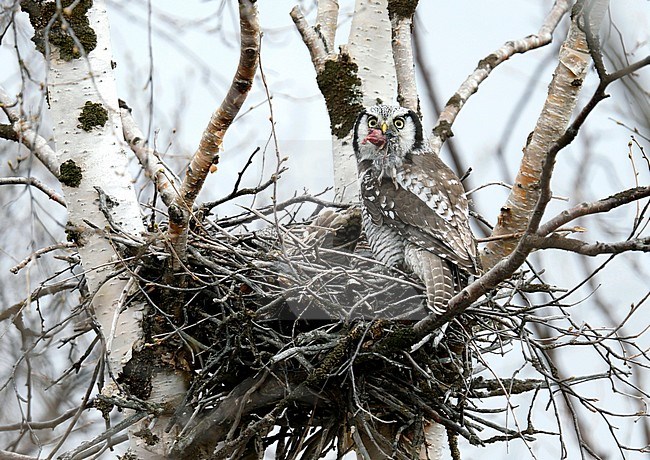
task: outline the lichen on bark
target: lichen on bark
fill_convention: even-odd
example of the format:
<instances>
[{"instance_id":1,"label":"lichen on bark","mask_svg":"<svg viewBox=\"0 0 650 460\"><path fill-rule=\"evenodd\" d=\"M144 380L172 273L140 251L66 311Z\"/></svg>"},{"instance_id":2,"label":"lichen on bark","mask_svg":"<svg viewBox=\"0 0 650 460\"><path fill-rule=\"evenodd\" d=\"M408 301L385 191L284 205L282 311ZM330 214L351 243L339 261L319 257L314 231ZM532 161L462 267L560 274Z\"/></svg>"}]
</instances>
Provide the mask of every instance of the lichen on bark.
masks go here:
<instances>
[{"instance_id":1,"label":"lichen on bark","mask_svg":"<svg viewBox=\"0 0 650 460\"><path fill-rule=\"evenodd\" d=\"M358 76L358 65L346 54L342 52L337 59L327 60L323 68L317 75L317 83L325 99L330 118L332 133L339 138L345 137L352 129L359 112L363 109L362 100L361 80Z\"/></svg>"},{"instance_id":2,"label":"lichen on bark","mask_svg":"<svg viewBox=\"0 0 650 460\"><path fill-rule=\"evenodd\" d=\"M46 42L56 47L59 51L59 57L67 62L90 52L96 47L97 39L96 34L89 24L87 13L93 3L92 0L82 0L75 4L74 8L68 9L75 0L61 0L61 10L57 9L56 1L44 2L32 0L22 0L21 9L29 14L30 19L35 31L32 40L35 44L37 50L46 55Z\"/></svg>"},{"instance_id":3,"label":"lichen on bark","mask_svg":"<svg viewBox=\"0 0 650 460\"><path fill-rule=\"evenodd\" d=\"M79 127L86 131L90 131L95 127L103 127L106 123L108 119L108 111L103 107L101 103L94 103L87 101L82 109L82 111L78 119L80 123Z\"/></svg>"},{"instance_id":4,"label":"lichen on bark","mask_svg":"<svg viewBox=\"0 0 650 460\"><path fill-rule=\"evenodd\" d=\"M418 0L388 0L387 10L388 8L389 17L392 21L394 17L401 18L409 18L413 16L418 4Z\"/></svg>"},{"instance_id":5,"label":"lichen on bark","mask_svg":"<svg viewBox=\"0 0 650 460\"><path fill-rule=\"evenodd\" d=\"M60 175L59 180L65 185L75 188L79 186L81 182L82 176L82 170L74 161L70 159L61 164L60 169Z\"/></svg>"}]
</instances>

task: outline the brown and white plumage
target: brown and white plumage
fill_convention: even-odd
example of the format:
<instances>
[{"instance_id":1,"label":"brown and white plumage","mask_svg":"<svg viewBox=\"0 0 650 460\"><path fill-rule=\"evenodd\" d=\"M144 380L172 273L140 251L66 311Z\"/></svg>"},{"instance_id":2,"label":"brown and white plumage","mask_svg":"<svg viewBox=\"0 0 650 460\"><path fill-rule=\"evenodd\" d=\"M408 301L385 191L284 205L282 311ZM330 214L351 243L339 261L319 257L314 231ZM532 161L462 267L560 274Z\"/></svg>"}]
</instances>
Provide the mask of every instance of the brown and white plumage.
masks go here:
<instances>
[{"instance_id":1,"label":"brown and white plumage","mask_svg":"<svg viewBox=\"0 0 650 460\"><path fill-rule=\"evenodd\" d=\"M422 280L426 288L429 307L439 313L444 311L449 300L459 288L456 275L478 274L475 240L469 227L468 216L468 204L460 181L450 168L443 163L438 156L431 152L423 136L421 122L413 111L400 107L377 105L366 109L360 114L355 125L353 144L357 158L363 205L363 220L364 230L376 258L386 265L403 267L410 270Z\"/></svg>"}]
</instances>

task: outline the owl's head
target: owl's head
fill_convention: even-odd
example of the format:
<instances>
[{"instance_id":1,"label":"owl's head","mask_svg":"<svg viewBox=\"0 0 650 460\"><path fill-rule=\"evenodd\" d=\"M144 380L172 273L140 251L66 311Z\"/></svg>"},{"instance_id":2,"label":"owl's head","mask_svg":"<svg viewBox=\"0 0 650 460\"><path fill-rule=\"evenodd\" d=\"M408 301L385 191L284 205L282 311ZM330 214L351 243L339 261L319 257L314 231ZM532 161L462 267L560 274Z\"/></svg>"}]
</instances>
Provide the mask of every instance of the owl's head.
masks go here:
<instances>
[{"instance_id":1,"label":"owl's head","mask_svg":"<svg viewBox=\"0 0 650 460\"><path fill-rule=\"evenodd\" d=\"M370 160L381 169L401 163L408 155L421 149L423 142L422 124L416 113L409 109L397 106L377 105L363 110L358 117L354 129L353 146L358 161Z\"/></svg>"}]
</instances>

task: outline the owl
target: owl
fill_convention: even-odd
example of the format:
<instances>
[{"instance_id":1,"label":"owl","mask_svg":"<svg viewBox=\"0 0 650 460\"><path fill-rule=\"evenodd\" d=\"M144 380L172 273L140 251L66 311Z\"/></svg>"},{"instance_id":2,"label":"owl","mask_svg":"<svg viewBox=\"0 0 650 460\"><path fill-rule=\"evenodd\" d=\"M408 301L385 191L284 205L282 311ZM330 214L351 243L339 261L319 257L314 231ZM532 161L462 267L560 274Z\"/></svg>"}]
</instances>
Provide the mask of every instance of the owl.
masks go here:
<instances>
[{"instance_id":1,"label":"owl","mask_svg":"<svg viewBox=\"0 0 650 460\"><path fill-rule=\"evenodd\" d=\"M357 118L354 129L353 146L357 158L362 204L362 218L363 228L375 258L386 265L406 269L421 279L425 287L428 307L439 315L444 312L449 301L460 288L460 283L479 271L475 240L469 227L468 206L463 187L455 173L432 152L424 136L421 121L412 110L397 106L377 105L364 109Z\"/></svg>"}]
</instances>

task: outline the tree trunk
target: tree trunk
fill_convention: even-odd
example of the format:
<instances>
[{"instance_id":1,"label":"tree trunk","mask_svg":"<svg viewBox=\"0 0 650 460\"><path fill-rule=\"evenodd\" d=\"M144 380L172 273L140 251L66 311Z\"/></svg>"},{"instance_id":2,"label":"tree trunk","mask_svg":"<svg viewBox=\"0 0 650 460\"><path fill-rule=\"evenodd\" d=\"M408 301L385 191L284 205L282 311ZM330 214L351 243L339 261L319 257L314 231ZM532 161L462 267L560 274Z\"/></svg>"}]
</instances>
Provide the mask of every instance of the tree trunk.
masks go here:
<instances>
[{"instance_id":1,"label":"tree trunk","mask_svg":"<svg viewBox=\"0 0 650 460\"><path fill-rule=\"evenodd\" d=\"M92 306L103 337L111 381L102 391L105 396L122 395L116 383L139 345L143 344L142 320L145 307L142 303L132 302L125 309L125 301L135 287L130 275L122 269L121 258L108 234L111 228L130 235L138 241L145 230L131 177L127 169L127 162L113 69L108 16L103 0L95 0L87 13L89 24L96 35L97 43L93 49L81 49L78 56L68 60L61 58L70 50L52 49L48 79L50 111L54 124L57 158L60 165L60 178L68 209L68 235L76 242L92 300ZM147 418L130 428L132 450L142 459L163 458L177 433L164 433L169 414L163 414L151 428L151 420ZM186 381L178 373L162 371L156 368L151 377L152 390L148 401L174 409L182 399L187 389ZM133 434L145 427L161 441L153 446ZM78 5L71 12L75 15L82 15L82 6ZM78 38L92 31L74 30Z\"/></svg>"}]
</instances>

